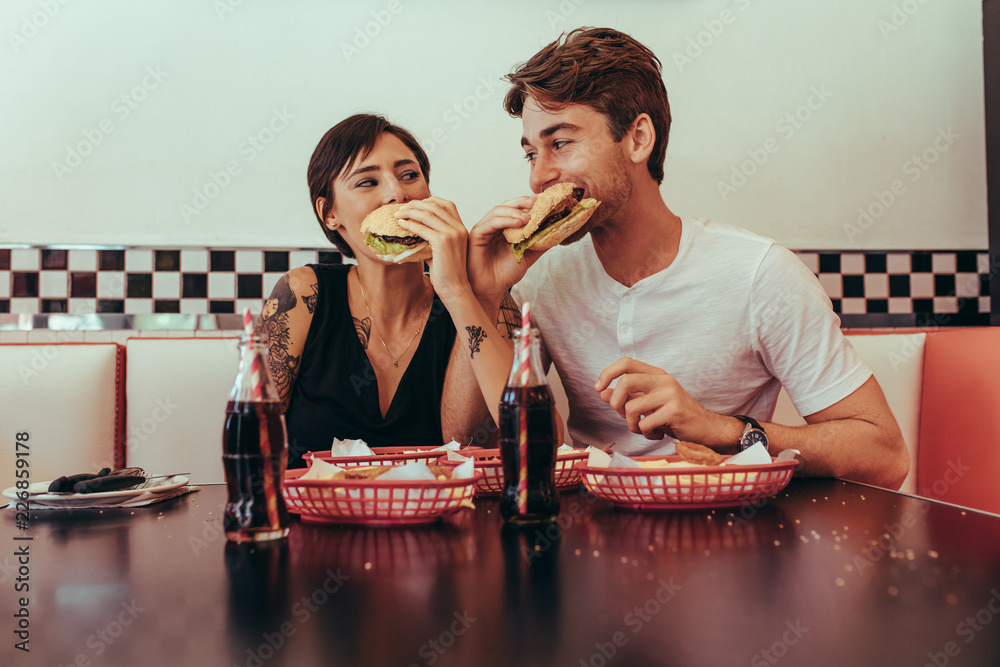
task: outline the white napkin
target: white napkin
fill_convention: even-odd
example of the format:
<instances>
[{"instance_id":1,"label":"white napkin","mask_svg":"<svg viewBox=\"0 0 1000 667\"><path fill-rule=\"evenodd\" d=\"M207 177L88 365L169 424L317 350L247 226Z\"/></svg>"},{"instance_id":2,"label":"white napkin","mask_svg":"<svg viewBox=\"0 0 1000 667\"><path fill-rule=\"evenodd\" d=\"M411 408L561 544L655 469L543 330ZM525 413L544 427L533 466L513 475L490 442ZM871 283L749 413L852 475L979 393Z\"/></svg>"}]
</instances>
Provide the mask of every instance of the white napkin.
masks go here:
<instances>
[{"instance_id":1,"label":"white napkin","mask_svg":"<svg viewBox=\"0 0 1000 667\"><path fill-rule=\"evenodd\" d=\"M780 463L790 461L795 459L799 454L800 456L800 451L795 449L788 449L783 451L776 457L775 462Z\"/></svg>"},{"instance_id":2,"label":"white napkin","mask_svg":"<svg viewBox=\"0 0 1000 667\"><path fill-rule=\"evenodd\" d=\"M473 477L475 473L474 463L474 459L469 458L455 468L452 474L452 478L464 479L468 479Z\"/></svg>"},{"instance_id":3,"label":"white napkin","mask_svg":"<svg viewBox=\"0 0 1000 667\"><path fill-rule=\"evenodd\" d=\"M301 480L321 480L328 479L338 472L345 469L319 459L314 459L313 464L306 473L298 478Z\"/></svg>"},{"instance_id":4,"label":"white napkin","mask_svg":"<svg viewBox=\"0 0 1000 667\"><path fill-rule=\"evenodd\" d=\"M447 450L446 460L451 461L461 461L472 460L452 450Z\"/></svg>"},{"instance_id":5,"label":"white napkin","mask_svg":"<svg viewBox=\"0 0 1000 667\"><path fill-rule=\"evenodd\" d=\"M637 468L642 467L637 461L615 451L611 456L610 459L609 467L618 468Z\"/></svg>"},{"instance_id":6,"label":"white napkin","mask_svg":"<svg viewBox=\"0 0 1000 667\"><path fill-rule=\"evenodd\" d=\"M763 444L759 443L755 443L750 447L730 457L721 464L724 465L759 465L768 464L772 462L771 458Z\"/></svg>"},{"instance_id":7,"label":"white napkin","mask_svg":"<svg viewBox=\"0 0 1000 667\"><path fill-rule=\"evenodd\" d=\"M427 480L432 481L437 478L430 470L426 463L422 461L398 466L394 466L388 471L375 478L380 481L405 480Z\"/></svg>"},{"instance_id":8,"label":"white napkin","mask_svg":"<svg viewBox=\"0 0 1000 667\"><path fill-rule=\"evenodd\" d=\"M569 453L570 454L575 453L579 450L571 446L566 444L561 444L557 449L557 454L565 454Z\"/></svg>"},{"instance_id":9,"label":"white napkin","mask_svg":"<svg viewBox=\"0 0 1000 667\"><path fill-rule=\"evenodd\" d=\"M450 442L436 448L420 450L421 449L405 450L401 453L412 453L416 452L420 453L438 451L456 451L461 448L461 444L453 439Z\"/></svg>"},{"instance_id":10,"label":"white napkin","mask_svg":"<svg viewBox=\"0 0 1000 667\"><path fill-rule=\"evenodd\" d=\"M370 456L375 455L364 440L359 439L349 440L344 440L335 438L331 446L331 457L347 457Z\"/></svg>"},{"instance_id":11,"label":"white napkin","mask_svg":"<svg viewBox=\"0 0 1000 667\"><path fill-rule=\"evenodd\" d=\"M380 481L401 480L437 480L435 476L426 463L421 461L395 467L376 478ZM469 458L452 470L452 479L468 479L474 475L474 460Z\"/></svg>"},{"instance_id":12,"label":"white napkin","mask_svg":"<svg viewBox=\"0 0 1000 667\"><path fill-rule=\"evenodd\" d=\"M610 455L603 451L595 448L590 448L587 464L590 467L609 467L612 459Z\"/></svg>"}]
</instances>

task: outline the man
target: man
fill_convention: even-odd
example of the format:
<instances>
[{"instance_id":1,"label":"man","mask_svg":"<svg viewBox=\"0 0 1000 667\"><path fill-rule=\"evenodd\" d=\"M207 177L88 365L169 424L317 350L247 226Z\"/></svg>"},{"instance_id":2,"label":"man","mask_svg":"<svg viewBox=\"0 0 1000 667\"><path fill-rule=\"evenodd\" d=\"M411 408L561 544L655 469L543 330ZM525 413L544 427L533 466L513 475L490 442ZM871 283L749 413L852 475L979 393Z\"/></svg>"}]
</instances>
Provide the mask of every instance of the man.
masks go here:
<instances>
[{"instance_id":1,"label":"man","mask_svg":"<svg viewBox=\"0 0 1000 667\"><path fill-rule=\"evenodd\" d=\"M745 230L674 215L659 192L670 123L669 106L657 56L630 36L611 29L578 29L548 45L507 77L513 85L504 102L507 112L523 121L522 146L530 165L530 187L536 194L559 182L572 181L602 203L584 227L557 247L543 254L527 251L523 264L515 262L501 229L524 225L533 198L521 196L494 208L471 232L468 266L471 286L486 311L496 313L509 287L516 302L531 301L534 323L541 331L546 362L555 362L570 401L569 430L576 446L592 445L628 454L670 453L674 439L695 442L726 452L765 438L772 456L789 447L801 451L799 474L841 477L898 489L909 469L904 440L875 379L839 329L839 320L815 277L790 251ZM769 423L782 384L808 424L792 428Z\"/></svg>"}]
</instances>

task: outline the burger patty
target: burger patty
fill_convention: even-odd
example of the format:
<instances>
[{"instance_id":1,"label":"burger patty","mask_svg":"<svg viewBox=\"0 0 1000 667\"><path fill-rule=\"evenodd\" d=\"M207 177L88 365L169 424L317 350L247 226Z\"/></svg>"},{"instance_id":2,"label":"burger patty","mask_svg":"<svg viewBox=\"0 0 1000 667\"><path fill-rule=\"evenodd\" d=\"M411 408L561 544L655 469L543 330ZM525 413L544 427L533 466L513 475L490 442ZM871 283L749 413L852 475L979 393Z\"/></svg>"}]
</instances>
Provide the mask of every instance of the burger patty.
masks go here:
<instances>
[{"instance_id":1,"label":"burger patty","mask_svg":"<svg viewBox=\"0 0 1000 667\"><path fill-rule=\"evenodd\" d=\"M576 206L584 195L584 188L575 188L570 196L562 201L559 208L551 213L541 222L539 226L532 235L537 234L568 216Z\"/></svg>"},{"instance_id":2,"label":"burger patty","mask_svg":"<svg viewBox=\"0 0 1000 667\"><path fill-rule=\"evenodd\" d=\"M423 238L412 236L403 237L389 236L378 236L386 242L400 244L408 246L416 245L424 240Z\"/></svg>"}]
</instances>

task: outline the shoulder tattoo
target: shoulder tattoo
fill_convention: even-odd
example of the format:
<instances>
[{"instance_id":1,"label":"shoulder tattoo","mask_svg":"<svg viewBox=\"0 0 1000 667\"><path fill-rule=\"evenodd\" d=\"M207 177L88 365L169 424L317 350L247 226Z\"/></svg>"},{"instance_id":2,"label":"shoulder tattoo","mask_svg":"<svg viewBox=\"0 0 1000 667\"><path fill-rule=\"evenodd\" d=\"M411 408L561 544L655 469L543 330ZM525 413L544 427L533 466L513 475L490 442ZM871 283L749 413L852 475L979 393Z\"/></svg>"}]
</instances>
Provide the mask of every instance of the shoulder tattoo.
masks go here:
<instances>
[{"instance_id":1,"label":"shoulder tattoo","mask_svg":"<svg viewBox=\"0 0 1000 667\"><path fill-rule=\"evenodd\" d=\"M302 299L310 314L314 314L318 299L318 283L310 284L311 293L303 296Z\"/></svg>"},{"instance_id":2,"label":"shoulder tattoo","mask_svg":"<svg viewBox=\"0 0 1000 667\"><path fill-rule=\"evenodd\" d=\"M297 375L302 357L289 354L289 349L291 336L288 323L289 313L296 305L297 299L290 287L287 275L279 280L268 299L264 303L261 315L254 332L269 346L268 366L279 395L286 404L290 393L292 383Z\"/></svg>"},{"instance_id":3,"label":"shoulder tattoo","mask_svg":"<svg viewBox=\"0 0 1000 667\"><path fill-rule=\"evenodd\" d=\"M357 334L362 345L363 349L367 350L369 344L372 321L370 317L366 317L360 320L357 318L352 317Z\"/></svg>"}]
</instances>

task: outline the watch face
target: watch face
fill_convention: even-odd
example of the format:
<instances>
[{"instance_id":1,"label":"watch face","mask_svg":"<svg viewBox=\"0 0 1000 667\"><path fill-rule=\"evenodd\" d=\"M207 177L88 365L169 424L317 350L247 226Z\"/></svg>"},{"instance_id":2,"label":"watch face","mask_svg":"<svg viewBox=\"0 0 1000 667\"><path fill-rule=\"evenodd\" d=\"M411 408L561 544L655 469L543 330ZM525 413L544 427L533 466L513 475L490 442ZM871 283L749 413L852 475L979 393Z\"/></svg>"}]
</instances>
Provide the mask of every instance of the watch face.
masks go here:
<instances>
[{"instance_id":1,"label":"watch face","mask_svg":"<svg viewBox=\"0 0 1000 667\"><path fill-rule=\"evenodd\" d=\"M767 438L764 432L756 429L752 429L744 435L740 442L740 449L741 451L746 449L757 443L762 444L766 449L768 445Z\"/></svg>"}]
</instances>

